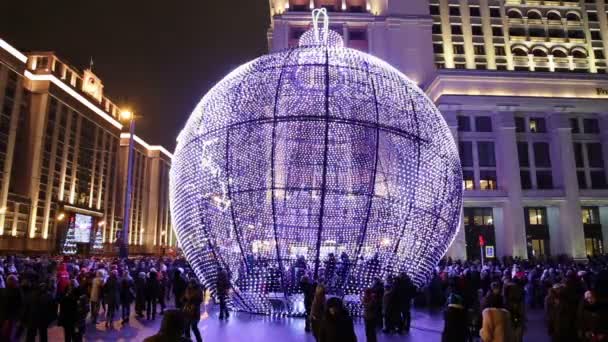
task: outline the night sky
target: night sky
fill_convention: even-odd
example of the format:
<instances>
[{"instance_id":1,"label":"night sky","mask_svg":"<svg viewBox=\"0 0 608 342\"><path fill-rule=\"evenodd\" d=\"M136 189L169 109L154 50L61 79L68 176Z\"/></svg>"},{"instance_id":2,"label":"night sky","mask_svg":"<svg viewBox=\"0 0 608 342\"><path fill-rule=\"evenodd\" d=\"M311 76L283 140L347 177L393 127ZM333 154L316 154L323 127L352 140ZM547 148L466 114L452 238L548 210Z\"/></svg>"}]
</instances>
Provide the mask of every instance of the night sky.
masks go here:
<instances>
[{"instance_id":1,"label":"night sky","mask_svg":"<svg viewBox=\"0 0 608 342\"><path fill-rule=\"evenodd\" d=\"M104 94L118 104L129 104L142 118L137 120L136 133L151 144L161 144L173 151L175 139L194 107L205 93L225 75L238 66L265 53L267 49L266 32L269 25L268 0L183 0L161 1L121 0L36 0L31 2L17 1L4 1L0 13L0 37L21 51L53 51L63 60L81 70L88 67L91 55L94 60L94 71L104 82Z\"/></svg>"}]
</instances>

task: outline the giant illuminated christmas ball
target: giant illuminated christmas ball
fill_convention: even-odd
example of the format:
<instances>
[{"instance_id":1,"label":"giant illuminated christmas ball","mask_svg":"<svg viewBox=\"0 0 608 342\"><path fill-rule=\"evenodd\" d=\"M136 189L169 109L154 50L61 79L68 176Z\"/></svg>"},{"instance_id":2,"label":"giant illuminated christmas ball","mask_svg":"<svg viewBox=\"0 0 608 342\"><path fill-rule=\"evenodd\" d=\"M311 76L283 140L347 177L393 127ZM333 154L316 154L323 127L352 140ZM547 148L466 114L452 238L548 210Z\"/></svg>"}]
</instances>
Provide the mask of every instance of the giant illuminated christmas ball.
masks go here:
<instances>
[{"instance_id":1,"label":"giant illuminated christmas ball","mask_svg":"<svg viewBox=\"0 0 608 342\"><path fill-rule=\"evenodd\" d=\"M344 47L340 36L325 27L306 32L296 48L264 56L240 67L221 81L201 99L179 136L171 171L171 206L174 225L180 245L197 275L214 294L219 272L225 271L231 284L230 300L233 308L250 312L265 313L277 312L294 314L303 311L300 281L304 274L312 281L325 283L328 294L342 297L353 309L357 310L361 292L377 278L383 279L406 271L418 286L424 283L456 234L462 202L462 173L457 150L449 129L441 114L421 89L401 73L383 61L362 52Z\"/></svg>"}]
</instances>

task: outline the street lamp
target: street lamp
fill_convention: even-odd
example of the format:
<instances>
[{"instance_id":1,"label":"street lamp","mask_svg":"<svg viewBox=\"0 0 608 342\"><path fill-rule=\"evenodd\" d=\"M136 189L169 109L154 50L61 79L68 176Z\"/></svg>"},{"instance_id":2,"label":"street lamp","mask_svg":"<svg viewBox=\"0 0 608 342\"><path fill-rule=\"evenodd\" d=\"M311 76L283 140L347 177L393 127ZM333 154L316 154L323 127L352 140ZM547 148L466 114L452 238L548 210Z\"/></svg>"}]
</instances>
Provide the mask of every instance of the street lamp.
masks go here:
<instances>
[{"instance_id":1,"label":"street lamp","mask_svg":"<svg viewBox=\"0 0 608 342\"><path fill-rule=\"evenodd\" d=\"M134 138L134 133L135 125L133 112L129 110L123 110L120 114L121 119L124 121L129 121L129 141L127 171L127 182L125 191L124 212L122 235L119 250L119 255L121 259L128 258L128 235L130 219L130 215L132 191L132 182Z\"/></svg>"}]
</instances>

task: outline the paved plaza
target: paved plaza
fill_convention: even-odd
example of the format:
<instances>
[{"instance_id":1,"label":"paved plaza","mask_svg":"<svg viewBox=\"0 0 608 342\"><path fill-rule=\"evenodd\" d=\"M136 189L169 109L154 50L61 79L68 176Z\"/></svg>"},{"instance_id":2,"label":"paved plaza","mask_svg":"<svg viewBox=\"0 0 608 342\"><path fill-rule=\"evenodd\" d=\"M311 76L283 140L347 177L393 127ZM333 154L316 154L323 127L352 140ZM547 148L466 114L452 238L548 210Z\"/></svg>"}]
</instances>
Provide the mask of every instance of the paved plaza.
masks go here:
<instances>
[{"instance_id":1,"label":"paved plaza","mask_svg":"<svg viewBox=\"0 0 608 342\"><path fill-rule=\"evenodd\" d=\"M199 325L204 342L230 342L234 341L261 342L273 341L280 342L295 341L314 342L312 335L304 333L304 320L296 318L275 318L264 316L241 313L233 314L228 322L219 321L213 307L208 305L203 313ZM155 321L136 320L133 316L128 326L121 327L120 322L115 322L113 330L107 331L102 321L94 328L91 324L87 328L86 341L140 341L157 332L163 316L159 316ZM413 313L412 330L408 335L389 335L379 334L379 341L440 341L443 327L443 318L440 311L431 311L417 308ZM545 332L541 311L534 311L529 314L529 328L525 337L525 341L541 342L549 341ZM49 336L49 341L63 341L63 330L56 326L50 329ZM356 321L356 333L360 342L365 342L365 335L362 321Z\"/></svg>"}]
</instances>

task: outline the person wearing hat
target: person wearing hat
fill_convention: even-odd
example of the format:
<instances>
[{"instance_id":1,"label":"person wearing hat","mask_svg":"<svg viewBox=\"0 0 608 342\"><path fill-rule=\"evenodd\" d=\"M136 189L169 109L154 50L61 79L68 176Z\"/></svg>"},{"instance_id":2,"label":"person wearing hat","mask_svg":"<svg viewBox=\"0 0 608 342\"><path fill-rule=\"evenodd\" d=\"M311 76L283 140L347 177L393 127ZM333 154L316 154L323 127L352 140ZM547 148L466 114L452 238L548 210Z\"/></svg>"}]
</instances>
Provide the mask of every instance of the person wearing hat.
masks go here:
<instances>
[{"instance_id":1,"label":"person wearing hat","mask_svg":"<svg viewBox=\"0 0 608 342\"><path fill-rule=\"evenodd\" d=\"M442 335L442 342L463 342L467 340L467 314L462 297L456 294L451 294L448 299L448 305L444 314L444 329Z\"/></svg>"}]
</instances>

